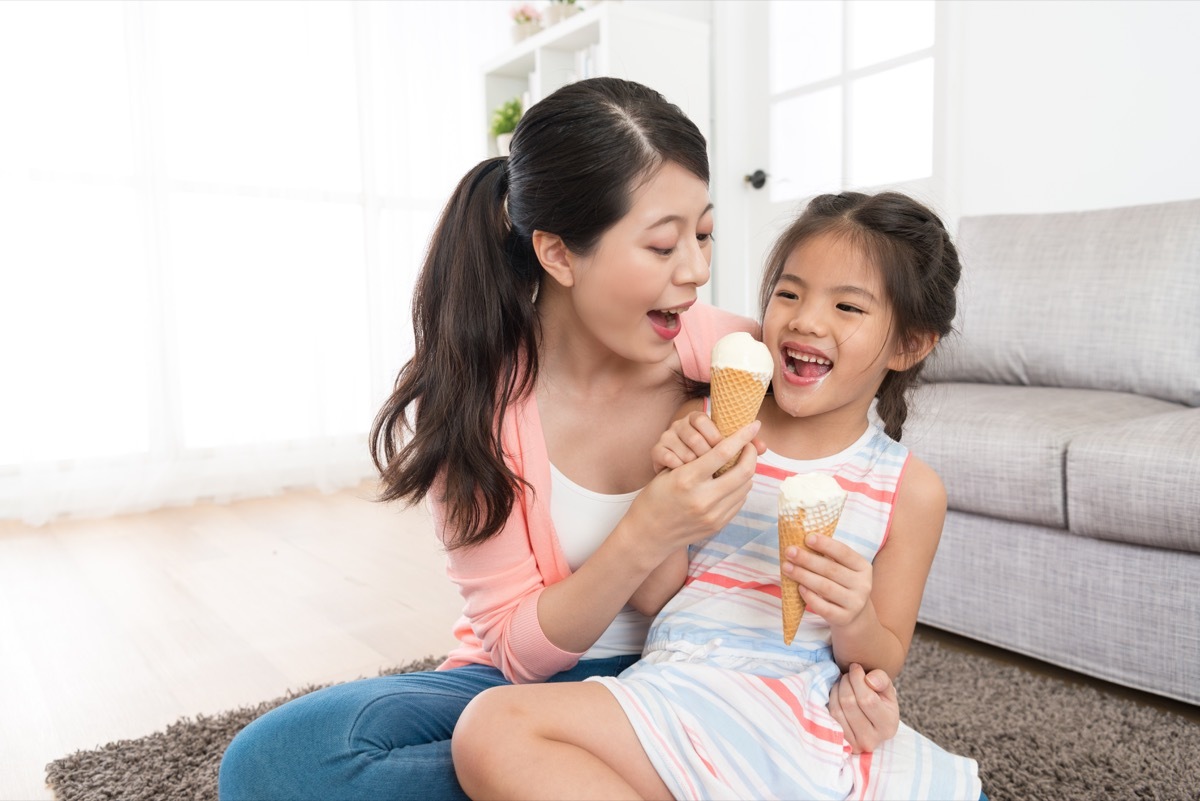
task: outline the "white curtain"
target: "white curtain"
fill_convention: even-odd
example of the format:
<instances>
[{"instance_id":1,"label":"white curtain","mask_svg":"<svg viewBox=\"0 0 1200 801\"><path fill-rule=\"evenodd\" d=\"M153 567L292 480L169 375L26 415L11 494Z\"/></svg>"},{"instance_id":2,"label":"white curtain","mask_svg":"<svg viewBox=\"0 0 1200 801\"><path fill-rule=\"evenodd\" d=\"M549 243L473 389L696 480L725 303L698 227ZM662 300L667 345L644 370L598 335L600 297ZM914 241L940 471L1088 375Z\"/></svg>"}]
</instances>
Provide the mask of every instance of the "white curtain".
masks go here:
<instances>
[{"instance_id":1,"label":"white curtain","mask_svg":"<svg viewBox=\"0 0 1200 801\"><path fill-rule=\"evenodd\" d=\"M0 2L0 518L39 523L65 515L106 515L211 499L222 501L298 487L337 488L373 476L365 435L400 366L411 353L409 293L438 211L457 179L485 153L487 115L482 107L481 62L508 45L507 4L494 2L108 2L20 2Z\"/></svg>"}]
</instances>

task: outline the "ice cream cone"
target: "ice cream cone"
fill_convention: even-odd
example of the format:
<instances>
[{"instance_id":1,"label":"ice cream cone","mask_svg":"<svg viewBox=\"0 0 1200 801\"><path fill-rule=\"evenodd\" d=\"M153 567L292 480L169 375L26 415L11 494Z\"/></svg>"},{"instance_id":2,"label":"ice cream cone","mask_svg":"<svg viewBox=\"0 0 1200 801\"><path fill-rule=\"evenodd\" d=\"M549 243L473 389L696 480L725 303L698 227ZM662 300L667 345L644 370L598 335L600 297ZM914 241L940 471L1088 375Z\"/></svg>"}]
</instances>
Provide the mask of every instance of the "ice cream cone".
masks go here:
<instances>
[{"instance_id":1,"label":"ice cream cone","mask_svg":"<svg viewBox=\"0 0 1200 801\"><path fill-rule=\"evenodd\" d=\"M768 348L747 333L739 332L722 337L713 348L712 356L710 393L712 402L711 417L722 437L727 437L755 420L772 377L774 361ZM718 469L714 475L720 476L737 462L736 457Z\"/></svg>"},{"instance_id":2,"label":"ice cream cone","mask_svg":"<svg viewBox=\"0 0 1200 801\"><path fill-rule=\"evenodd\" d=\"M727 368L712 370L711 395L712 401L711 418L723 437L727 437L755 420L771 377L742 370ZM737 461L736 457L718 469L715 475L720 475L732 467Z\"/></svg>"},{"instance_id":3,"label":"ice cream cone","mask_svg":"<svg viewBox=\"0 0 1200 801\"><path fill-rule=\"evenodd\" d=\"M781 487L778 518L783 640L788 646L793 641L806 605L800 596L797 582L783 572L784 554L790 546L807 549L804 541L809 533L830 537L834 535L847 496L832 477L818 474L807 474L786 479ZM813 491L811 486L803 488L803 492L796 491L796 485L788 485L799 480L807 483L820 480L819 490Z\"/></svg>"}]
</instances>

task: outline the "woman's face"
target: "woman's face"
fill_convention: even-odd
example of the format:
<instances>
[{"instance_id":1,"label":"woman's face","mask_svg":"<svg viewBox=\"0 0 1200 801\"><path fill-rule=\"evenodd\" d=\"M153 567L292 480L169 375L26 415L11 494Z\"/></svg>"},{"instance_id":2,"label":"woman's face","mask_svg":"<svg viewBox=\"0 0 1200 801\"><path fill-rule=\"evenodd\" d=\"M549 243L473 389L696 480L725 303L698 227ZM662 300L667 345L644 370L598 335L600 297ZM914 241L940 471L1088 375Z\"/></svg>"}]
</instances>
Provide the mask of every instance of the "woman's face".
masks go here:
<instances>
[{"instance_id":1,"label":"woman's face","mask_svg":"<svg viewBox=\"0 0 1200 801\"><path fill-rule=\"evenodd\" d=\"M697 300L697 288L709 281L712 250L713 214L706 183L676 163L667 163L633 193L631 210L603 235L590 254L572 256L571 302L579 320L592 336L616 354L633 361L649 363L665 360L673 350L672 340L681 332L681 315Z\"/></svg>"},{"instance_id":2,"label":"woman's face","mask_svg":"<svg viewBox=\"0 0 1200 801\"><path fill-rule=\"evenodd\" d=\"M887 370L897 368L899 359L891 311L878 270L844 236L826 233L807 240L790 253L764 313L763 338L777 360L773 390L777 405L791 415L805 417L843 412L852 420L864 416Z\"/></svg>"}]
</instances>

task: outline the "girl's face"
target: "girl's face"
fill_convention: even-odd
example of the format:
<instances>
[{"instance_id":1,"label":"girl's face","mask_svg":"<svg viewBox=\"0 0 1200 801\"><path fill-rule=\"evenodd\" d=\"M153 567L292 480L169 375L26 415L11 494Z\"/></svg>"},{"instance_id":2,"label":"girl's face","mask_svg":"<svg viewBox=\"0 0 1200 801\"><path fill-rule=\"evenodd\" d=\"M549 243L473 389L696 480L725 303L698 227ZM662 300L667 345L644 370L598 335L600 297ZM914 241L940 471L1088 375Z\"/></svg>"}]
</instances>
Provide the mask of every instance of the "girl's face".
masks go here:
<instances>
[{"instance_id":1,"label":"girl's face","mask_svg":"<svg viewBox=\"0 0 1200 801\"><path fill-rule=\"evenodd\" d=\"M571 303L585 329L611 351L635 362L650 363L665 360L674 349L672 341L681 331L681 314L696 301L697 289L709 280L713 215L706 183L677 164L667 163L634 193L630 211L603 235L591 254L571 256Z\"/></svg>"},{"instance_id":2,"label":"girl's face","mask_svg":"<svg viewBox=\"0 0 1200 801\"><path fill-rule=\"evenodd\" d=\"M763 339L777 359L772 391L778 408L795 417L842 415L849 424L864 418L888 369L905 369L893 331L892 313L879 272L846 237L828 232L803 242L790 253L764 313Z\"/></svg>"}]
</instances>

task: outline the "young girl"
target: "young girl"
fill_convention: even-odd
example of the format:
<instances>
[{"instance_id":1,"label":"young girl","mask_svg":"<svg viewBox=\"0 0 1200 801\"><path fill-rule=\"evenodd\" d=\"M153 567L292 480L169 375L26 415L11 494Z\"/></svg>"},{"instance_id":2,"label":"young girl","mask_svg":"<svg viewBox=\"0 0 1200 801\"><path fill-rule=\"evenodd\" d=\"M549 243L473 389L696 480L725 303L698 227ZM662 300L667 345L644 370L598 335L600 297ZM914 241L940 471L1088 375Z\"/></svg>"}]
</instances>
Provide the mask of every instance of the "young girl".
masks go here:
<instances>
[{"instance_id":1,"label":"young girl","mask_svg":"<svg viewBox=\"0 0 1200 801\"><path fill-rule=\"evenodd\" d=\"M223 799L462 799L451 761L450 738L459 714L474 695L491 686L615 675L638 659L650 620L679 584L659 568L666 556L720 529L740 508L753 479L752 429L740 432L694 463L657 476L646 455L680 404L678 374L705 380L712 343L729 331L757 331L755 322L697 303L697 288L708 280L713 222L706 143L693 121L651 88L614 78L594 78L565 86L529 108L515 132L509 157L484 160L467 173L451 197L432 239L412 302L416 350L374 423L372 445L387 500L428 501L465 606L453 633L459 642L439 670L349 682L306 695L267 713L238 734L223 758L218 786ZM886 676L873 689L855 672L831 705L837 717L865 722L858 745L866 747L893 730L899 715ZM741 453L740 465L714 480L715 467Z\"/></svg>"},{"instance_id":2,"label":"young girl","mask_svg":"<svg viewBox=\"0 0 1200 801\"><path fill-rule=\"evenodd\" d=\"M455 762L463 788L474 798L980 798L975 762L947 753L907 727L873 753L855 754L826 707L841 665L898 672L906 657L928 571L938 542L946 507L943 485L931 469L898 443L907 411L905 396L932 347L951 329L960 264L944 227L930 211L902 194L846 194L816 198L773 248L763 285L763 340L776 359L772 388L759 413L760 437L767 445L745 506L731 524L693 550L685 584L654 621L642 660L619 676L568 685L509 688L484 693L466 709L453 738ZM798 581L807 609L792 645L784 645L780 627L777 496L783 478L804 471L833 475L849 496L833 539L809 536L810 552L790 548L784 570ZM657 466L678 470L707 457L721 439L708 417L688 407L652 451ZM883 430L869 418L874 399Z\"/></svg>"}]
</instances>

